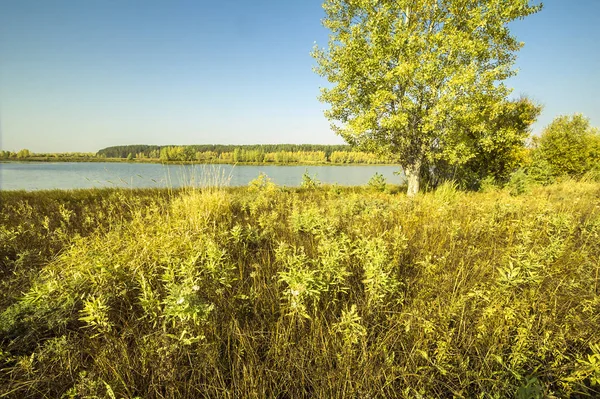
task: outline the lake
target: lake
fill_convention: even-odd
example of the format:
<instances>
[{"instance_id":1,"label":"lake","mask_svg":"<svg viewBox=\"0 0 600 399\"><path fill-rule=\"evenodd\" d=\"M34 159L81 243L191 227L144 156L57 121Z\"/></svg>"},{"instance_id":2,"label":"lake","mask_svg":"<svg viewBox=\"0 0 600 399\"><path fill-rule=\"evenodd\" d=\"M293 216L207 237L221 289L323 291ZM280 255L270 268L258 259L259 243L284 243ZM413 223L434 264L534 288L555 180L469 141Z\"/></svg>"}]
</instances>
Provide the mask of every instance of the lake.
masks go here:
<instances>
[{"instance_id":1,"label":"lake","mask_svg":"<svg viewBox=\"0 0 600 399\"><path fill-rule=\"evenodd\" d=\"M20 190L73 189L111 187L139 188L219 185L234 186L245 186L262 172L266 174L277 184L283 186L300 186L305 171L323 183L345 185L365 185L376 172L382 174L389 183L400 184L405 178L393 174L401 169L397 166L365 166L361 165L339 166L298 166L264 165L168 165L145 163L116 163L88 162L69 163L29 162L15 163L0 163L0 190Z\"/></svg>"}]
</instances>

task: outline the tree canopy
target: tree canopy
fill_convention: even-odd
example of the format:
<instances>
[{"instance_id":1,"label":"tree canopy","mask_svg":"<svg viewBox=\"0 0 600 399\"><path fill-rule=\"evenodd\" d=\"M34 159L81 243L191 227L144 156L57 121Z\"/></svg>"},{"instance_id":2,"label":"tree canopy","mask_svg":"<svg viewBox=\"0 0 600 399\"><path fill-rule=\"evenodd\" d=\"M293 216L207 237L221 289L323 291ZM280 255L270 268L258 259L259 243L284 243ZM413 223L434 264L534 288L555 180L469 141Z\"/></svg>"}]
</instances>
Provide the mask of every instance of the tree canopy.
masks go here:
<instances>
[{"instance_id":1,"label":"tree canopy","mask_svg":"<svg viewBox=\"0 0 600 399\"><path fill-rule=\"evenodd\" d=\"M530 135L530 126L538 117L542 107L534 103L525 96L517 99L504 102L499 113L489 117L485 131L474 131L466 128L456 137L460 142L462 152L471 155L459 164L453 163L451 158L445 157L442 149L433 148L429 158L425 163L421 174L425 177L428 183L434 186L445 180L453 180L463 187L474 189L479 188L483 180L488 178L497 183L506 183L513 172L520 168L528 159L527 141Z\"/></svg>"},{"instance_id":2,"label":"tree canopy","mask_svg":"<svg viewBox=\"0 0 600 399\"><path fill-rule=\"evenodd\" d=\"M548 173L554 176L568 175L573 176L579 176L593 169L600 168L600 130L591 126L589 119L580 114L558 116L544 130L536 143L536 148L534 152L535 162L544 164L549 168Z\"/></svg>"},{"instance_id":3,"label":"tree canopy","mask_svg":"<svg viewBox=\"0 0 600 399\"><path fill-rule=\"evenodd\" d=\"M466 142L467 136L483 136L490 128L489 122L505 112L510 91L502 82L516 73L513 67L516 52L524 45L509 33L508 23L541 10L541 5L530 4L530 0L380 0L325 0L323 7L327 13L323 23L331 32L328 49L315 47L313 54L317 61L316 72L329 80L329 86L322 89L320 99L331 106L325 113L332 122L333 129L352 145L394 157L404 170L409 184L408 193L415 194L419 188L421 168L436 157L455 165L464 164L475 156L472 146Z\"/></svg>"}]
</instances>

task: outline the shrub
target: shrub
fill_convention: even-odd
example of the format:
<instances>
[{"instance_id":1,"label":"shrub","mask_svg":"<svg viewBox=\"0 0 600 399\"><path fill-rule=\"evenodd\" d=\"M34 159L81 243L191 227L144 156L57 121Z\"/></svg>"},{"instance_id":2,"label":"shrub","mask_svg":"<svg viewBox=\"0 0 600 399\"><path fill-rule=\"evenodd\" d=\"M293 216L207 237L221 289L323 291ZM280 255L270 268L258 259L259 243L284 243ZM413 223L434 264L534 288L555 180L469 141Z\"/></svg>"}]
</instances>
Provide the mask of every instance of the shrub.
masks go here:
<instances>
[{"instance_id":1,"label":"shrub","mask_svg":"<svg viewBox=\"0 0 600 399\"><path fill-rule=\"evenodd\" d=\"M521 195L525 193L529 190L530 184L530 180L528 176L523 169L519 169L511 175L510 179L506 186L510 194L511 195L516 196Z\"/></svg>"},{"instance_id":2,"label":"shrub","mask_svg":"<svg viewBox=\"0 0 600 399\"><path fill-rule=\"evenodd\" d=\"M251 192L272 191L276 189L276 184L266 174L261 172L257 178L252 180L248 184L248 190Z\"/></svg>"},{"instance_id":3,"label":"shrub","mask_svg":"<svg viewBox=\"0 0 600 399\"><path fill-rule=\"evenodd\" d=\"M308 170L305 170L304 175L303 173L302 178L301 187L307 189L314 189L320 186L321 182L317 179L316 175L311 176L308 172Z\"/></svg>"},{"instance_id":4,"label":"shrub","mask_svg":"<svg viewBox=\"0 0 600 399\"><path fill-rule=\"evenodd\" d=\"M565 175L574 176L580 176L600 164L600 156L599 150L600 136L598 130L591 127L589 119L580 114L569 116L562 116L555 118L553 122L545 128L537 143L534 158L538 163L538 167L555 176Z\"/></svg>"},{"instance_id":5,"label":"shrub","mask_svg":"<svg viewBox=\"0 0 600 399\"><path fill-rule=\"evenodd\" d=\"M372 190L378 192L383 192L386 190L387 184L385 177L381 174L379 173L375 173L370 179L368 183L368 187Z\"/></svg>"}]
</instances>

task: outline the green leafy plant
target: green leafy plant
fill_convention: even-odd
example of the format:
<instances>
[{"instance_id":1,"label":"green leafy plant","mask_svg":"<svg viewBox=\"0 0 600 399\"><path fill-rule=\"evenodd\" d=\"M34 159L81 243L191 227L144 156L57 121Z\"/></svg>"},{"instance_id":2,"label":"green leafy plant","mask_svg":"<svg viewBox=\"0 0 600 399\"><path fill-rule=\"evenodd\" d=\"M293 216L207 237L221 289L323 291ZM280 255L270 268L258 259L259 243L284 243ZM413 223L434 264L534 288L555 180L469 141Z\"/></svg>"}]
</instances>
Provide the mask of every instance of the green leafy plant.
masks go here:
<instances>
[{"instance_id":1,"label":"green leafy plant","mask_svg":"<svg viewBox=\"0 0 600 399\"><path fill-rule=\"evenodd\" d=\"M530 186L530 179L523 169L519 169L511 175L510 179L506 186L508 189L510 194L514 196L521 195L525 193L529 190Z\"/></svg>"},{"instance_id":2,"label":"green leafy plant","mask_svg":"<svg viewBox=\"0 0 600 399\"><path fill-rule=\"evenodd\" d=\"M600 131L590 126L590 121L581 114L576 114L569 116L560 116L556 118L546 127L537 141L537 145L534 151L534 164L537 168L555 176L567 175L572 176L580 176L600 165Z\"/></svg>"},{"instance_id":3,"label":"green leafy plant","mask_svg":"<svg viewBox=\"0 0 600 399\"><path fill-rule=\"evenodd\" d=\"M302 176L301 187L307 189L314 189L320 186L321 185L320 181L316 178L316 175L311 176L308 172L308 170L305 170L304 174Z\"/></svg>"},{"instance_id":4,"label":"green leafy plant","mask_svg":"<svg viewBox=\"0 0 600 399\"><path fill-rule=\"evenodd\" d=\"M387 182L385 178L382 174L378 173L375 173L370 179L368 183L368 187L373 190L379 192L383 192L385 191L387 186Z\"/></svg>"}]
</instances>

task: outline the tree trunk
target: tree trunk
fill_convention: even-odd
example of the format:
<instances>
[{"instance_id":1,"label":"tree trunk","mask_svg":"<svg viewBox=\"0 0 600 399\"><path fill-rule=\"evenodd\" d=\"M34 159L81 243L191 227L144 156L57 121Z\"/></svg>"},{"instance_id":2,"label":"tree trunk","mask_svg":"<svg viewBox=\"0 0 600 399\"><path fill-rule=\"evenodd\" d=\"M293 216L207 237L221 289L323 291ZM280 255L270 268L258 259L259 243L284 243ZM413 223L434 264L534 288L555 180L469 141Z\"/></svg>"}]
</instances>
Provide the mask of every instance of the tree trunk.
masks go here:
<instances>
[{"instance_id":1,"label":"tree trunk","mask_svg":"<svg viewBox=\"0 0 600 399\"><path fill-rule=\"evenodd\" d=\"M420 177L421 161L417 161L412 164L405 167L404 166L404 170L408 185L407 194L410 197L414 196L418 193L420 186Z\"/></svg>"}]
</instances>

